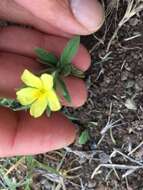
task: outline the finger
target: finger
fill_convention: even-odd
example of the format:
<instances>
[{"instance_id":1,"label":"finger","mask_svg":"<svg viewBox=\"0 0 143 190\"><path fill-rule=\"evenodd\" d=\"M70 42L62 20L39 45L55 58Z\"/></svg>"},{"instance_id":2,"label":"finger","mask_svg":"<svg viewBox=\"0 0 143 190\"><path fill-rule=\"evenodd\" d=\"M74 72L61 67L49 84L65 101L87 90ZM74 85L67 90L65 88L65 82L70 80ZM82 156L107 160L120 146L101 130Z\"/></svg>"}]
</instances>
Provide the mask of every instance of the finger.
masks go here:
<instances>
[{"instance_id":1,"label":"finger","mask_svg":"<svg viewBox=\"0 0 143 190\"><path fill-rule=\"evenodd\" d=\"M64 38L47 35L40 32L34 30L21 28L17 27L8 27L0 30L0 50L16 53L32 57L35 57L36 53L35 55L34 49L37 47L41 47L46 49L50 52L56 53L55 54L59 57L61 53L67 42L67 39ZM86 70L89 68L91 61L90 56L86 49L81 45L77 54L73 60L73 64L75 64L79 69Z\"/></svg>"},{"instance_id":2,"label":"finger","mask_svg":"<svg viewBox=\"0 0 143 190\"><path fill-rule=\"evenodd\" d=\"M72 143L75 137L75 129L72 123L65 118L62 114L58 113L54 114L49 118L46 117L46 116L36 119L31 118L28 114L22 112L17 114L17 113L4 108L0 108L0 116L1 114L0 123L0 157L6 156L25 155L42 153L53 150L61 148L68 145Z\"/></svg>"},{"instance_id":3,"label":"finger","mask_svg":"<svg viewBox=\"0 0 143 190\"><path fill-rule=\"evenodd\" d=\"M20 5L21 5L31 12L32 14L41 19L45 21L47 21L52 25L60 29L62 28L66 32L72 34L88 34L96 31L102 24L104 19L104 15L103 10L99 2L96 0L66 0L59 1L55 0L40 0L42 1L37 0L33 1L25 0L14 0Z\"/></svg>"},{"instance_id":4,"label":"finger","mask_svg":"<svg viewBox=\"0 0 143 190\"><path fill-rule=\"evenodd\" d=\"M37 17L36 17L31 13L20 5L15 2L13 1L15 0L4 0L6 1L1 1L0 12L0 17L1 19L16 23L24 24L26 25L30 25L44 32L53 34L60 36L70 37L70 35L65 32L61 29L58 29L54 26L53 26L47 22L49 21L44 21Z\"/></svg>"},{"instance_id":5,"label":"finger","mask_svg":"<svg viewBox=\"0 0 143 190\"><path fill-rule=\"evenodd\" d=\"M20 88L22 84L20 79L21 75L25 69L27 69L35 73L38 73L41 66L31 58L26 57L14 54L6 53L0 53L0 96L2 97L6 97L17 98L15 97L16 91L16 89ZM72 102L71 106L77 107L83 105L86 100L87 96L87 93L85 85L83 81L77 78L75 78L69 77L66 81L70 96L71 96ZM64 101L63 104L66 105L68 104ZM77 97L77 93L78 91L78 95Z\"/></svg>"}]
</instances>

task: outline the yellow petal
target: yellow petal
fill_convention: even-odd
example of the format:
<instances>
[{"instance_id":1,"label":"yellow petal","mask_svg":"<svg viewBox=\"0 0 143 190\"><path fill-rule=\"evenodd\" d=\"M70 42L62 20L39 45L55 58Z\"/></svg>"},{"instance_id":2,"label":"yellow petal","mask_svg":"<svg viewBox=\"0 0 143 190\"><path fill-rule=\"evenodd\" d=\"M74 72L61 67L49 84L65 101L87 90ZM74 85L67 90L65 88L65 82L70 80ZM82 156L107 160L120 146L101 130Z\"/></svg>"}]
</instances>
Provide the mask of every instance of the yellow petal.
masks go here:
<instances>
[{"instance_id":1,"label":"yellow petal","mask_svg":"<svg viewBox=\"0 0 143 190\"><path fill-rule=\"evenodd\" d=\"M18 101L23 105L28 105L35 101L39 96L40 92L39 90L34 88L33 88L28 87L24 88L16 92L17 98Z\"/></svg>"},{"instance_id":2,"label":"yellow petal","mask_svg":"<svg viewBox=\"0 0 143 190\"><path fill-rule=\"evenodd\" d=\"M52 89L48 91L48 96L47 94L48 100L48 104L51 110L53 111L57 111L61 109L61 105L57 95L56 96L56 92Z\"/></svg>"},{"instance_id":3,"label":"yellow petal","mask_svg":"<svg viewBox=\"0 0 143 190\"><path fill-rule=\"evenodd\" d=\"M53 88L53 76L49 74L42 74L41 77L40 77L43 84L43 88L46 90L48 90L52 88Z\"/></svg>"},{"instance_id":4,"label":"yellow petal","mask_svg":"<svg viewBox=\"0 0 143 190\"><path fill-rule=\"evenodd\" d=\"M29 71L28 70L24 70L24 71L21 77L21 80L28 86L40 89L42 88L42 83L39 77L36 76Z\"/></svg>"},{"instance_id":5,"label":"yellow petal","mask_svg":"<svg viewBox=\"0 0 143 190\"><path fill-rule=\"evenodd\" d=\"M40 98L35 101L32 105L30 109L30 114L34 117L36 118L41 116L44 112L46 109L48 104L48 100L46 95L44 94L45 95L41 95Z\"/></svg>"}]
</instances>

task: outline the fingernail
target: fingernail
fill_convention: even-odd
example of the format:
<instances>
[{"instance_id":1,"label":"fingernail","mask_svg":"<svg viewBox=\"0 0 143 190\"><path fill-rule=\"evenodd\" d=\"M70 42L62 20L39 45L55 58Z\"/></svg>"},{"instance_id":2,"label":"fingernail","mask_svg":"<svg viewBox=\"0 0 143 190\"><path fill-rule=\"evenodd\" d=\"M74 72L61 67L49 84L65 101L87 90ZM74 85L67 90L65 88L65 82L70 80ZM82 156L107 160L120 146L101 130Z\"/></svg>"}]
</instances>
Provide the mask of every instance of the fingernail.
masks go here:
<instances>
[{"instance_id":1,"label":"fingernail","mask_svg":"<svg viewBox=\"0 0 143 190\"><path fill-rule=\"evenodd\" d=\"M71 8L74 16L81 25L85 27L88 31L93 32L97 30L103 24L104 18L104 12L102 7L100 3L96 0L70 0Z\"/></svg>"}]
</instances>

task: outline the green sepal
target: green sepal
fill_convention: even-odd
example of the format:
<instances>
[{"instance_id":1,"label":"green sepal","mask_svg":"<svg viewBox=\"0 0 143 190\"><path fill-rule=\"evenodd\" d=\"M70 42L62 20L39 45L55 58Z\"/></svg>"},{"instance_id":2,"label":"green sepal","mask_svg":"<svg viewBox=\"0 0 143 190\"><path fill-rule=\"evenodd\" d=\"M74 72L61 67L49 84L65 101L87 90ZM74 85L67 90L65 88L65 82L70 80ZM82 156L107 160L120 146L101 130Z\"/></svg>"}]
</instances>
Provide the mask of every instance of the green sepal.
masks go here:
<instances>
[{"instance_id":1,"label":"green sepal","mask_svg":"<svg viewBox=\"0 0 143 190\"><path fill-rule=\"evenodd\" d=\"M60 91L62 95L65 99L66 101L67 99L67 102L71 103L71 98L65 83L63 80L64 79L62 79L58 76L56 79L56 86Z\"/></svg>"},{"instance_id":2,"label":"green sepal","mask_svg":"<svg viewBox=\"0 0 143 190\"><path fill-rule=\"evenodd\" d=\"M49 117L51 116L51 108L50 110L49 105L46 110L46 114L48 118Z\"/></svg>"},{"instance_id":3,"label":"green sepal","mask_svg":"<svg viewBox=\"0 0 143 190\"><path fill-rule=\"evenodd\" d=\"M73 65L72 65L71 69L71 73L70 74L76 77L81 78L85 78L85 76L84 72L77 68Z\"/></svg>"}]
</instances>

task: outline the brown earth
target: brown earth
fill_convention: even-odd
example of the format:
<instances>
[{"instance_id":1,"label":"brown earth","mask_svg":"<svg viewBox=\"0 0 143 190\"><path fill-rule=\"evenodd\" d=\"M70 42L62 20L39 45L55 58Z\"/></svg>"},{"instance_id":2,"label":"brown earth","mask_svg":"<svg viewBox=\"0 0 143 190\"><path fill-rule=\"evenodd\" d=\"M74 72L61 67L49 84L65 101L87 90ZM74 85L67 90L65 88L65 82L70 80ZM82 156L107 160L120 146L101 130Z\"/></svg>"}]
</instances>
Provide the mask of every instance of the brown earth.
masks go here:
<instances>
[{"instance_id":1,"label":"brown earth","mask_svg":"<svg viewBox=\"0 0 143 190\"><path fill-rule=\"evenodd\" d=\"M65 179L65 187L70 190L78 190L82 189L89 190L108 190L112 189L119 190L143 190L143 104L143 24L143 11L141 11L129 20L119 31L112 43L109 50L107 52L107 47L112 35L116 29L119 22L123 17L128 3L124 1L120 1L118 9L114 8L108 16L104 25L101 30L94 35L89 36L82 39L83 42L91 54L92 58L92 65L89 71L88 70L86 80L89 92L89 97L87 103L82 108L75 110L67 108L66 113L76 119L75 123L80 130L83 129L88 128L91 137L87 144L82 146L77 142L69 149L63 150L66 155L62 168L67 169L81 166L77 171L73 172L73 176L77 175L81 176L74 179ZM95 168L96 168L101 164L106 164L100 168L100 172L91 179L91 176ZM106 132L102 130L108 125L109 128Z\"/></svg>"}]
</instances>

